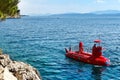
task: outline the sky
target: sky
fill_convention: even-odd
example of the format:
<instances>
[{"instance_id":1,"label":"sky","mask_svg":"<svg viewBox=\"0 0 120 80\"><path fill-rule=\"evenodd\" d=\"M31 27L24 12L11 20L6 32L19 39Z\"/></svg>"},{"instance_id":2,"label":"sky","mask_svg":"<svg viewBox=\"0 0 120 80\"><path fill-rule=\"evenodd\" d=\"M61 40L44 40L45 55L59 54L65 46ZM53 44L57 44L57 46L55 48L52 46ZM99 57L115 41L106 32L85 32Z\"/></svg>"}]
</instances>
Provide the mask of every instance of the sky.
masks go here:
<instances>
[{"instance_id":1,"label":"sky","mask_svg":"<svg viewBox=\"0 0 120 80\"><path fill-rule=\"evenodd\" d=\"M110 10L120 10L120 0L20 0L20 3L18 4L20 11L21 9L21 14L34 14L32 15L37 14L37 15L40 14L53 14L68 13L85 13L97 11Z\"/></svg>"}]
</instances>

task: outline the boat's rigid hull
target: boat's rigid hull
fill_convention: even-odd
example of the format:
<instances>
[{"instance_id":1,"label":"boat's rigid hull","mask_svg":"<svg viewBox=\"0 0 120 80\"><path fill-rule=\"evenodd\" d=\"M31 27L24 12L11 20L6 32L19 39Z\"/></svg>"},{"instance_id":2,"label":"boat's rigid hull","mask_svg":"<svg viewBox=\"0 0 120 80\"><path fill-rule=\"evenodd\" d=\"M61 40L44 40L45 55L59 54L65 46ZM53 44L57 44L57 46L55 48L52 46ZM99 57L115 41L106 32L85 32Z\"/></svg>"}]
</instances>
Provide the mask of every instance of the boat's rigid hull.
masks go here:
<instances>
[{"instance_id":1,"label":"boat's rigid hull","mask_svg":"<svg viewBox=\"0 0 120 80\"><path fill-rule=\"evenodd\" d=\"M92 54L84 52L85 53L81 53L69 51L66 53L66 56L75 60L87 63L95 65L104 66L109 66L110 64L110 63L109 59L108 59L103 56L97 57L93 57Z\"/></svg>"}]
</instances>

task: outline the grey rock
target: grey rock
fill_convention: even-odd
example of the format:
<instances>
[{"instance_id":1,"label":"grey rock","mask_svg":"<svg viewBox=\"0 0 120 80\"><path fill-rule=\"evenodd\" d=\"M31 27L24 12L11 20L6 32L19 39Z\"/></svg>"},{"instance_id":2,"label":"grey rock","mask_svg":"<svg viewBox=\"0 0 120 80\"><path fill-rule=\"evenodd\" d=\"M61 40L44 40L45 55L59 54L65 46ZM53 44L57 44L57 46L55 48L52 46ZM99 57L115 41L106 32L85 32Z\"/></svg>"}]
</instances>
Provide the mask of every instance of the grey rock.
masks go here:
<instances>
[{"instance_id":1,"label":"grey rock","mask_svg":"<svg viewBox=\"0 0 120 80\"><path fill-rule=\"evenodd\" d=\"M17 61L14 61L10 59L9 55L5 54L1 54L3 55L0 55L0 80L11 80L10 78L12 78L12 80L37 80L42 80L42 79L38 71L36 70L38 69L36 69L30 65L29 64Z\"/></svg>"}]
</instances>

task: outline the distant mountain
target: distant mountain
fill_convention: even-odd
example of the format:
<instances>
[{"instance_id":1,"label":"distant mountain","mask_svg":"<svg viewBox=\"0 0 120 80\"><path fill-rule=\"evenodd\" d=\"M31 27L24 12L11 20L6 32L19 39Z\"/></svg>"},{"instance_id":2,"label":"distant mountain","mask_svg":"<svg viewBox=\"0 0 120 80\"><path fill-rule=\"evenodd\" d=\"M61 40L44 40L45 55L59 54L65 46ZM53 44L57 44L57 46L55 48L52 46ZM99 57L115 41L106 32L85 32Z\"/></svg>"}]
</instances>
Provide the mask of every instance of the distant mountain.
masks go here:
<instances>
[{"instance_id":1,"label":"distant mountain","mask_svg":"<svg viewBox=\"0 0 120 80\"><path fill-rule=\"evenodd\" d=\"M74 17L83 16L88 16L86 17L91 16L112 16L110 15L115 16L120 16L120 11L116 10L106 10L102 11L98 11L86 13L69 13L55 14L51 14L47 16L61 17L72 17L70 16Z\"/></svg>"},{"instance_id":2,"label":"distant mountain","mask_svg":"<svg viewBox=\"0 0 120 80\"><path fill-rule=\"evenodd\" d=\"M99 11L91 12L94 14L120 14L120 11L116 10L105 10L103 11Z\"/></svg>"},{"instance_id":3,"label":"distant mountain","mask_svg":"<svg viewBox=\"0 0 120 80\"><path fill-rule=\"evenodd\" d=\"M92 13L64 13L62 14L54 14L51 16L81 16L92 15L96 15Z\"/></svg>"}]
</instances>

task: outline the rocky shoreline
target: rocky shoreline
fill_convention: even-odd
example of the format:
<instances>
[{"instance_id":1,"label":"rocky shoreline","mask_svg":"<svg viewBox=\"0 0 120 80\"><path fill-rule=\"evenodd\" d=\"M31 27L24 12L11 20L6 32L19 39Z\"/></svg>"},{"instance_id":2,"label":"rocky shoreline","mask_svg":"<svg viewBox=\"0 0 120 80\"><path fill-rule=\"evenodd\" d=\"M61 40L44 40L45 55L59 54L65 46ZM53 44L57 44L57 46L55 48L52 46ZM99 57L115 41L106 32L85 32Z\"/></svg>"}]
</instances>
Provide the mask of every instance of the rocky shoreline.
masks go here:
<instances>
[{"instance_id":1,"label":"rocky shoreline","mask_svg":"<svg viewBox=\"0 0 120 80\"><path fill-rule=\"evenodd\" d=\"M14 61L10 59L9 55L5 54L0 54L0 80L42 80L42 79L38 71L36 71L38 70L34 68L30 65L22 62Z\"/></svg>"}]
</instances>

